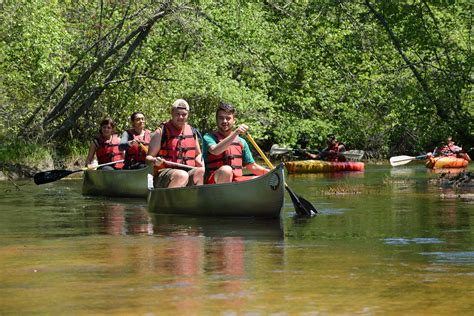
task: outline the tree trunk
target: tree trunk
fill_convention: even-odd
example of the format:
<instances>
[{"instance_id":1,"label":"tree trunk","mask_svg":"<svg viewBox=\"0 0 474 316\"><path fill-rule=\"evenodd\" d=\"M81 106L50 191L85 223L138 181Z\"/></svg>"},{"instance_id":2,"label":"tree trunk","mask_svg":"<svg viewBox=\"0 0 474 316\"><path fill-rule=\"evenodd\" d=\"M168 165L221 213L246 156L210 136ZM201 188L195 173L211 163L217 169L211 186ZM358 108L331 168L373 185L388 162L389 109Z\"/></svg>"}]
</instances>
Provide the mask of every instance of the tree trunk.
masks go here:
<instances>
[{"instance_id":1,"label":"tree trunk","mask_svg":"<svg viewBox=\"0 0 474 316\"><path fill-rule=\"evenodd\" d=\"M48 134L48 138L52 138L53 139L58 138L68 132L74 125L79 118L94 104L95 100L97 100L108 85L108 83L114 79L118 75L120 71L128 62L136 49L148 35L154 23L148 25L145 29L141 31L132 44L131 44L126 53L118 63L112 70L107 77L102 85L94 90L89 96L82 104L71 116L67 118L59 128L54 130Z\"/></svg>"},{"instance_id":2,"label":"tree trunk","mask_svg":"<svg viewBox=\"0 0 474 316\"><path fill-rule=\"evenodd\" d=\"M42 124L44 130L59 116L64 113L70 100L96 71L100 67L112 56L116 54L117 52L145 29L150 28L160 19L164 17L170 11L169 3L172 1L166 1L154 16L150 18L147 22L138 27L127 35L128 36L115 46L107 51L104 55L100 56L96 62L90 66L66 92L62 98L44 119Z\"/></svg>"},{"instance_id":3,"label":"tree trunk","mask_svg":"<svg viewBox=\"0 0 474 316\"><path fill-rule=\"evenodd\" d=\"M393 32L385 18L381 13L377 12L370 2L369 0L365 0L365 4L387 32L392 42L399 54L410 69L422 88L431 100L434 101L429 87L418 71L415 66L406 55L402 47L400 42Z\"/></svg>"}]
</instances>

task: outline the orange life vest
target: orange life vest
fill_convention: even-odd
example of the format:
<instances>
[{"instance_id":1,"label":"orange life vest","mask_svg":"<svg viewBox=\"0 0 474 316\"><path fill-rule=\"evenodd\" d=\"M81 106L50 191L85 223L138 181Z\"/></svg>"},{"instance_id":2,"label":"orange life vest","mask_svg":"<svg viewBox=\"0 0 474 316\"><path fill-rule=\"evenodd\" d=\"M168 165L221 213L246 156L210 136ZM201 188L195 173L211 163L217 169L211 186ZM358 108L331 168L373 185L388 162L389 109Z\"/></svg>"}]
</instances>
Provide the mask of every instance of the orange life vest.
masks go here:
<instances>
[{"instance_id":1,"label":"orange life vest","mask_svg":"<svg viewBox=\"0 0 474 316\"><path fill-rule=\"evenodd\" d=\"M169 120L168 122L161 124L162 137L160 150L158 155L168 161L174 162L191 166L195 166L195 159L198 155L197 145L195 135L192 127L186 123L183 130L178 130Z\"/></svg>"},{"instance_id":2,"label":"orange life vest","mask_svg":"<svg viewBox=\"0 0 474 316\"><path fill-rule=\"evenodd\" d=\"M130 164L140 162L145 163L145 159L147 154L139 145L135 143L127 149L125 158L126 164ZM147 149L151 139L151 133L149 130L145 130L143 137L137 134L134 129L129 129L131 130L127 130L128 135L130 140L135 140L140 141Z\"/></svg>"},{"instance_id":3,"label":"orange life vest","mask_svg":"<svg viewBox=\"0 0 474 316\"><path fill-rule=\"evenodd\" d=\"M237 177L241 177L243 174L242 167L243 169L243 144L238 137L225 151L218 155L214 155L208 152L207 155L206 170L211 172L216 170L223 165L227 165L231 166L234 175L234 179ZM223 135L218 132L213 132L212 135L216 142L218 143L225 138Z\"/></svg>"},{"instance_id":4,"label":"orange life vest","mask_svg":"<svg viewBox=\"0 0 474 316\"><path fill-rule=\"evenodd\" d=\"M99 165L100 164L116 161L124 159L123 154L118 147L120 143L120 138L117 134L112 135L110 140L106 140L101 136L95 138L94 143L96 146L96 154ZM122 163L118 163L113 166L117 169L122 169L124 164Z\"/></svg>"}]
</instances>

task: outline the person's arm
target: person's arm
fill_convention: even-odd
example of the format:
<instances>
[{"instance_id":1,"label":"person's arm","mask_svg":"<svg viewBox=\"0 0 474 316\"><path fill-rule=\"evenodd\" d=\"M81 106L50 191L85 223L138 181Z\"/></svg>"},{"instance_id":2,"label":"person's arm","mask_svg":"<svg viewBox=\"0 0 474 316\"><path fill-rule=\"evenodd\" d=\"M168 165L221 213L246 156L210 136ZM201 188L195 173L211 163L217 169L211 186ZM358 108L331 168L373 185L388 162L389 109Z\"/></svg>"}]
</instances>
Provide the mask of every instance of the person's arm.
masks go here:
<instances>
[{"instance_id":1,"label":"person's arm","mask_svg":"<svg viewBox=\"0 0 474 316\"><path fill-rule=\"evenodd\" d=\"M146 163L151 166L155 165L159 166L163 164L165 160L160 157L158 157L158 154L161 148L161 142L162 134L160 129L158 129L153 135L151 138L146 159Z\"/></svg>"},{"instance_id":2,"label":"person's arm","mask_svg":"<svg viewBox=\"0 0 474 316\"><path fill-rule=\"evenodd\" d=\"M218 143L213 145L209 147L209 153L210 153L214 155L218 155L224 152L236 139L240 134L243 134L247 132L248 128L248 126L244 124L242 124L228 136Z\"/></svg>"},{"instance_id":3,"label":"person's arm","mask_svg":"<svg viewBox=\"0 0 474 316\"><path fill-rule=\"evenodd\" d=\"M206 159L208 156L210 147L217 144L217 143L212 134L211 133L207 133L203 135L203 150L202 155L201 153L204 162L204 166L206 163Z\"/></svg>"},{"instance_id":4,"label":"person's arm","mask_svg":"<svg viewBox=\"0 0 474 316\"><path fill-rule=\"evenodd\" d=\"M95 153L97 149L97 148L94 141L92 141L90 145L88 153L85 164L86 167L90 164L92 163Z\"/></svg>"},{"instance_id":5,"label":"person's arm","mask_svg":"<svg viewBox=\"0 0 474 316\"><path fill-rule=\"evenodd\" d=\"M196 148L197 154L195 158L195 162L197 167L203 167L204 165L201 149L199 141L197 136L195 136L196 146Z\"/></svg>"},{"instance_id":6,"label":"person's arm","mask_svg":"<svg viewBox=\"0 0 474 316\"><path fill-rule=\"evenodd\" d=\"M127 151L130 146L129 139L129 135L127 131L124 131L121 137L121 140L119 146L119 150L122 151Z\"/></svg>"},{"instance_id":7,"label":"person's arm","mask_svg":"<svg viewBox=\"0 0 474 316\"><path fill-rule=\"evenodd\" d=\"M260 176L265 174L269 172L270 170L261 166L254 162L255 163L248 164L245 166L248 171L249 171L255 175Z\"/></svg>"},{"instance_id":8,"label":"person's arm","mask_svg":"<svg viewBox=\"0 0 474 316\"><path fill-rule=\"evenodd\" d=\"M255 175L260 176L269 172L270 170L261 166L256 163L253 157L248 144L245 139L241 138L240 140L243 144L242 157L243 164L248 171Z\"/></svg>"}]
</instances>

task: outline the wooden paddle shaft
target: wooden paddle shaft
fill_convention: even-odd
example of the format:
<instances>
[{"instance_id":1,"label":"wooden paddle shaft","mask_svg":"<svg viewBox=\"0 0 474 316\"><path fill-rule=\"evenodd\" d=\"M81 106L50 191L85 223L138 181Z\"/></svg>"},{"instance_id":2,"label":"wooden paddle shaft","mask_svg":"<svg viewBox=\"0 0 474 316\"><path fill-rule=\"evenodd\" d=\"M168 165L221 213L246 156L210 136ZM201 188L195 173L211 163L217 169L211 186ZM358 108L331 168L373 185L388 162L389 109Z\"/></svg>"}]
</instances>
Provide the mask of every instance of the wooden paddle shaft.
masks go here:
<instances>
[{"instance_id":1,"label":"wooden paddle shaft","mask_svg":"<svg viewBox=\"0 0 474 316\"><path fill-rule=\"evenodd\" d=\"M285 181L284 184L285 188L290 196L296 211L298 215L312 216L317 213L316 209L310 202L295 194L291 189ZM274 169L273 165L260 148L248 132L246 135L248 139L260 155L264 160L267 165L272 169ZM304 201L304 203L301 202Z\"/></svg>"},{"instance_id":2,"label":"wooden paddle shaft","mask_svg":"<svg viewBox=\"0 0 474 316\"><path fill-rule=\"evenodd\" d=\"M274 169L274 167L273 165L263 152L259 147L251 136L251 135L247 133L246 135L248 139L260 155L264 160L267 165L272 169Z\"/></svg>"},{"instance_id":3,"label":"wooden paddle shaft","mask_svg":"<svg viewBox=\"0 0 474 316\"><path fill-rule=\"evenodd\" d=\"M196 167L182 164L168 161L165 160L165 165L167 165L181 168L186 169L193 170L191 169L196 169Z\"/></svg>"},{"instance_id":4,"label":"wooden paddle shaft","mask_svg":"<svg viewBox=\"0 0 474 316\"><path fill-rule=\"evenodd\" d=\"M113 161L113 162L106 163L91 167L87 167L80 169L84 171L89 170L93 170L103 166L111 165L115 165L113 164L124 162L123 158L122 160ZM80 171L79 169L78 171Z\"/></svg>"},{"instance_id":5,"label":"wooden paddle shaft","mask_svg":"<svg viewBox=\"0 0 474 316\"><path fill-rule=\"evenodd\" d=\"M195 167L178 163L167 161L163 159L165 164L166 165L170 166L177 167L190 170L195 169L197 168ZM139 145L144 152L147 153L148 153L148 148L144 145L141 143L139 143Z\"/></svg>"}]
</instances>

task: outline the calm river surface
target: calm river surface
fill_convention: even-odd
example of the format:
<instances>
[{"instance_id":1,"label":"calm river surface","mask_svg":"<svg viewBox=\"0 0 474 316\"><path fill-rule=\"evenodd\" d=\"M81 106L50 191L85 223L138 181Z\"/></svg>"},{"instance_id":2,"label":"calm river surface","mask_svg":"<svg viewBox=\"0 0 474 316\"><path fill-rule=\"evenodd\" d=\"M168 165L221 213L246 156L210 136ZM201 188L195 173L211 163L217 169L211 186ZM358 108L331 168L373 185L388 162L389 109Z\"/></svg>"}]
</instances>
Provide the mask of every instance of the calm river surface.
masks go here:
<instances>
[{"instance_id":1,"label":"calm river surface","mask_svg":"<svg viewBox=\"0 0 474 316\"><path fill-rule=\"evenodd\" d=\"M474 201L445 198L452 193L474 193L474 187L459 189L441 187L435 180L440 176L419 165L410 165L404 168L369 165L363 173L320 174L289 176L286 181L296 192L312 202L320 212L316 217L309 219L295 219L291 201L287 195L281 220L202 218L151 215L147 212L146 201L138 199L116 199L81 196L81 179L66 179L37 187L32 181L17 182L20 191L10 182L0 182L0 314L51 314L222 315L344 315L359 314L474 315Z\"/></svg>"}]
</instances>

